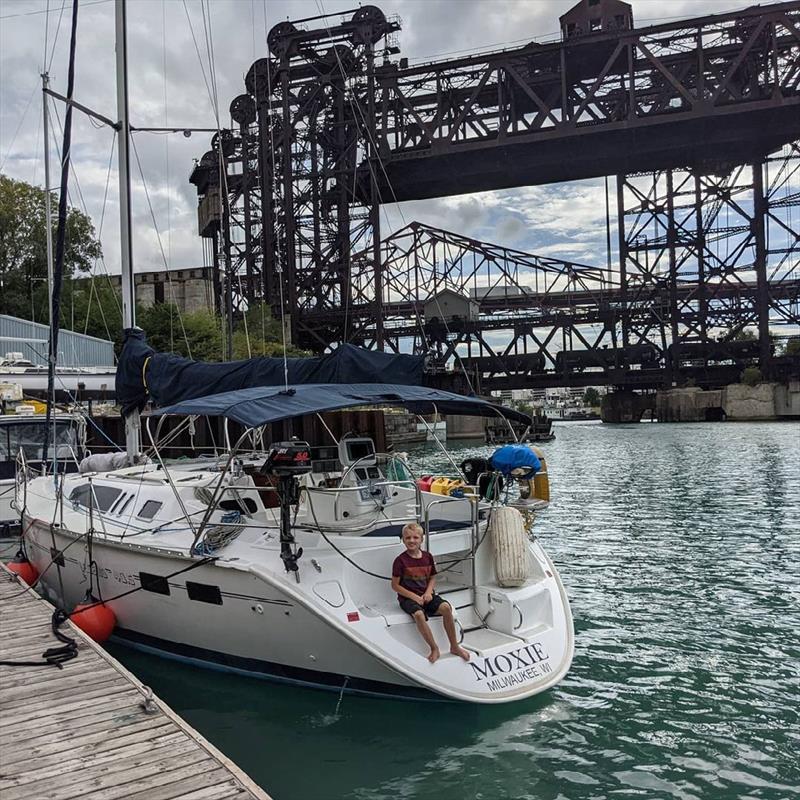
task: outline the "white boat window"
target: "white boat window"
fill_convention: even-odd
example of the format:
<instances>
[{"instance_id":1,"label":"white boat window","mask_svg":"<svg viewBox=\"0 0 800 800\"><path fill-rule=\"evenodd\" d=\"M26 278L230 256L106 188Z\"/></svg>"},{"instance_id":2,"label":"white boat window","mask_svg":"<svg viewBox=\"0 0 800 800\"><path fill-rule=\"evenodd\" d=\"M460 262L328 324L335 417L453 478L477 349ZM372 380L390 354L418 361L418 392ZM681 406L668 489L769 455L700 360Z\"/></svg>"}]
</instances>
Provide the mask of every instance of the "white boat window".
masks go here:
<instances>
[{"instance_id":1,"label":"white boat window","mask_svg":"<svg viewBox=\"0 0 800 800\"><path fill-rule=\"evenodd\" d=\"M116 488L100 485L93 485L86 483L75 488L70 495L70 502L89 508L90 506L101 511L108 511L118 498L122 491Z\"/></svg>"},{"instance_id":2,"label":"white boat window","mask_svg":"<svg viewBox=\"0 0 800 800\"><path fill-rule=\"evenodd\" d=\"M148 520L152 520L161 508L163 503L151 500L147 500L140 510L136 517Z\"/></svg>"}]
</instances>

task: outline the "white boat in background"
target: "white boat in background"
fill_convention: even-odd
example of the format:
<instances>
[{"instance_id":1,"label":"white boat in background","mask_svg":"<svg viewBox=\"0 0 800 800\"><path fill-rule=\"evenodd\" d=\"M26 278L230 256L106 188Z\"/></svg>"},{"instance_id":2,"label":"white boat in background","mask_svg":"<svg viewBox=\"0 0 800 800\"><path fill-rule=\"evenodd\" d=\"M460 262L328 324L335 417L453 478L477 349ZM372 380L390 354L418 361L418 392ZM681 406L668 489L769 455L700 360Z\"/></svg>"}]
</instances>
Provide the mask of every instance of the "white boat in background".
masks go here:
<instances>
[{"instance_id":1,"label":"white boat in background","mask_svg":"<svg viewBox=\"0 0 800 800\"><path fill-rule=\"evenodd\" d=\"M55 425L55 455L59 471L77 471L77 465L83 457L86 446L86 424L82 414L57 413L47 428L45 414L18 414L0 414L0 532L10 533L19 526L20 512L14 505L17 460L20 452L24 455L28 468L40 472L44 471L43 461L45 442L49 437L48 467L52 467L54 455L53 451L54 431Z\"/></svg>"}]
</instances>

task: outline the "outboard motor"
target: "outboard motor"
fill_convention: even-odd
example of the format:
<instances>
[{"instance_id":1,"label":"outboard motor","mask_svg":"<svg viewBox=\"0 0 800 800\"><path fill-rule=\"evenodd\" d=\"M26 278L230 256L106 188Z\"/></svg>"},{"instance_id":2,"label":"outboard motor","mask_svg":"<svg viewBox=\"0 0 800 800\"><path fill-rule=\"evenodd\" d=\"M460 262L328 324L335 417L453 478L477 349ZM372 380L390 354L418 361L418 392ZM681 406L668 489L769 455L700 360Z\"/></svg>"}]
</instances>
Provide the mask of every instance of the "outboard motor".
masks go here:
<instances>
[{"instance_id":1,"label":"outboard motor","mask_svg":"<svg viewBox=\"0 0 800 800\"><path fill-rule=\"evenodd\" d=\"M495 500L499 498L504 482L503 477L495 471L489 459L474 457L461 461L460 468L468 483L477 487L481 499Z\"/></svg>"},{"instance_id":2,"label":"outboard motor","mask_svg":"<svg viewBox=\"0 0 800 800\"><path fill-rule=\"evenodd\" d=\"M270 449L266 460L261 469L262 474L277 478L277 489L280 501L281 519L280 541L281 545L281 557L287 572L294 572L299 583L298 567L297 563L303 552L302 548L294 550L292 546L295 541L291 529L291 506L299 503L300 491L298 476L310 473L312 469L309 443L302 441L294 440L289 442L281 442L273 444Z\"/></svg>"}]
</instances>

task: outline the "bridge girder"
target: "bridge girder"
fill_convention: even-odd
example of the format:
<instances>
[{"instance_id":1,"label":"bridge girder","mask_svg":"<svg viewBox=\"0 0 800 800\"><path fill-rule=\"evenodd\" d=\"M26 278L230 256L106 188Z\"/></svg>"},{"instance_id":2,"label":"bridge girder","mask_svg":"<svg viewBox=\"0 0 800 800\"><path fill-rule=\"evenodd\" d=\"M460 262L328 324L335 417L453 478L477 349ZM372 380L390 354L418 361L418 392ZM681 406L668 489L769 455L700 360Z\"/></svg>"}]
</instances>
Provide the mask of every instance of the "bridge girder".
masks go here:
<instances>
[{"instance_id":1,"label":"bridge girder","mask_svg":"<svg viewBox=\"0 0 800 800\"><path fill-rule=\"evenodd\" d=\"M344 339L375 347L433 349L445 356L489 358L542 352L550 366L557 350L655 344L663 356L671 344L709 340L721 331L730 338L754 323L761 334L761 367L769 368L769 325L798 324L797 271L798 141L800 137L800 2L792 1L631 31L622 31L409 67L390 60L399 23L369 5L346 20L278 24L269 35L270 55L253 63L246 80L247 91L230 106L239 130L218 136L191 176L199 193L201 234L211 238L224 307L233 311L263 301L290 318L294 343L317 351ZM417 224L380 240L380 203L611 174L617 175L620 262L610 272L547 260ZM477 321L432 333L421 320L425 298L445 287L480 300ZM531 376L490 373L484 379L523 382ZM776 161L768 154L793 141ZM675 377L665 365L661 380Z\"/></svg>"}]
</instances>

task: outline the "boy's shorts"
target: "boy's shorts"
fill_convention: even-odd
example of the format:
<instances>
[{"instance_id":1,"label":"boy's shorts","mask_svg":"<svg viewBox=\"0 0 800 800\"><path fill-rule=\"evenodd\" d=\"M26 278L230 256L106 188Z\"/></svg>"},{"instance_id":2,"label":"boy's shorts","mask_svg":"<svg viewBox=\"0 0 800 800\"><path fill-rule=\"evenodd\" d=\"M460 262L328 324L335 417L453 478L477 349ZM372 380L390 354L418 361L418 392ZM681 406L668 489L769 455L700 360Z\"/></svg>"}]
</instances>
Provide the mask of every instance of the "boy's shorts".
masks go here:
<instances>
[{"instance_id":1,"label":"boy's shorts","mask_svg":"<svg viewBox=\"0 0 800 800\"><path fill-rule=\"evenodd\" d=\"M403 597L399 598L399 604L403 611L411 615L420 610L425 613L426 618L435 615L442 603L447 601L435 593L431 600L423 606L409 598Z\"/></svg>"}]
</instances>

